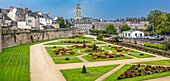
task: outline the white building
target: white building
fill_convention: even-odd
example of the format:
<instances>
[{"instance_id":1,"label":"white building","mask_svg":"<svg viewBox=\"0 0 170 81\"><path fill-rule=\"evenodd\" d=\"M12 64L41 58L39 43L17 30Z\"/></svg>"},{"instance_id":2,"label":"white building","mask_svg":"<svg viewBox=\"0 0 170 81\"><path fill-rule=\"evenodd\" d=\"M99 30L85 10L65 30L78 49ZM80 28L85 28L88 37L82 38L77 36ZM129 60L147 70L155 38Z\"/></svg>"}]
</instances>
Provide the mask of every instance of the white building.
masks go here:
<instances>
[{"instance_id":1,"label":"white building","mask_svg":"<svg viewBox=\"0 0 170 81\"><path fill-rule=\"evenodd\" d=\"M75 20L77 20L80 19L78 20L82 19L81 12L81 8L79 4L79 2L76 8L76 13Z\"/></svg>"},{"instance_id":2,"label":"white building","mask_svg":"<svg viewBox=\"0 0 170 81\"><path fill-rule=\"evenodd\" d=\"M128 30L130 31L123 31L122 36L124 37L131 38L135 38L139 37L144 36L144 32L132 30Z\"/></svg>"}]
</instances>

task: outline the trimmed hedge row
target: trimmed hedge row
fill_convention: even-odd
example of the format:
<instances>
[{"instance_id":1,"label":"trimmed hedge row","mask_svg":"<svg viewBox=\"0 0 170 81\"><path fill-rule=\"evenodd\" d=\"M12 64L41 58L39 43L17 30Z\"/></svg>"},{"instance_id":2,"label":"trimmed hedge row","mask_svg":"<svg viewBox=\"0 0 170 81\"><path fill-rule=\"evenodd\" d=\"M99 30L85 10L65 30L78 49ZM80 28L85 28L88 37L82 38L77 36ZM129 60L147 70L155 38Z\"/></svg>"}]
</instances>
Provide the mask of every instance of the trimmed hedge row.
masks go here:
<instances>
[{"instance_id":1,"label":"trimmed hedge row","mask_svg":"<svg viewBox=\"0 0 170 81\"><path fill-rule=\"evenodd\" d=\"M144 45L144 46L156 48L164 50L167 50L167 46L161 45L151 43L147 43L147 41Z\"/></svg>"}]
</instances>

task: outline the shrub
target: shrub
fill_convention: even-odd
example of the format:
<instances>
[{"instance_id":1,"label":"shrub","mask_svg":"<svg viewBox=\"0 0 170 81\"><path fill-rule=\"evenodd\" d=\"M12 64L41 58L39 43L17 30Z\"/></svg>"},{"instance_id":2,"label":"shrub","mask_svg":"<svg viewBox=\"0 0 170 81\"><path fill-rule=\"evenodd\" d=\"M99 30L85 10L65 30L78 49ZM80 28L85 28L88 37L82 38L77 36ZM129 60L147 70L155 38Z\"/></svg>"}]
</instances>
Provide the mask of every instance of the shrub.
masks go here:
<instances>
[{"instance_id":1,"label":"shrub","mask_svg":"<svg viewBox=\"0 0 170 81\"><path fill-rule=\"evenodd\" d=\"M53 48L56 48L56 46L53 46Z\"/></svg>"},{"instance_id":2,"label":"shrub","mask_svg":"<svg viewBox=\"0 0 170 81\"><path fill-rule=\"evenodd\" d=\"M96 45L97 44L94 44L93 49L93 50L97 50Z\"/></svg>"},{"instance_id":3,"label":"shrub","mask_svg":"<svg viewBox=\"0 0 170 81\"><path fill-rule=\"evenodd\" d=\"M163 45L159 45L159 49L161 49L166 50L167 48L167 47Z\"/></svg>"},{"instance_id":4,"label":"shrub","mask_svg":"<svg viewBox=\"0 0 170 81\"><path fill-rule=\"evenodd\" d=\"M140 56L144 56L144 54L142 53L140 53Z\"/></svg>"},{"instance_id":5,"label":"shrub","mask_svg":"<svg viewBox=\"0 0 170 81\"><path fill-rule=\"evenodd\" d=\"M150 44L146 42L144 45L144 46L148 46L149 48Z\"/></svg>"},{"instance_id":6,"label":"shrub","mask_svg":"<svg viewBox=\"0 0 170 81\"><path fill-rule=\"evenodd\" d=\"M68 57L66 57L65 60L70 60L70 58Z\"/></svg>"},{"instance_id":7,"label":"shrub","mask_svg":"<svg viewBox=\"0 0 170 81\"><path fill-rule=\"evenodd\" d=\"M97 40L103 40L103 36L102 35L98 35L97 38Z\"/></svg>"},{"instance_id":8,"label":"shrub","mask_svg":"<svg viewBox=\"0 0 170 81\"><path fill-rule=\"evenodd\" d=\"M82 73L87 73L86 70L86 68L84 64L82 71Z\"/></svg>"}]
</instances>

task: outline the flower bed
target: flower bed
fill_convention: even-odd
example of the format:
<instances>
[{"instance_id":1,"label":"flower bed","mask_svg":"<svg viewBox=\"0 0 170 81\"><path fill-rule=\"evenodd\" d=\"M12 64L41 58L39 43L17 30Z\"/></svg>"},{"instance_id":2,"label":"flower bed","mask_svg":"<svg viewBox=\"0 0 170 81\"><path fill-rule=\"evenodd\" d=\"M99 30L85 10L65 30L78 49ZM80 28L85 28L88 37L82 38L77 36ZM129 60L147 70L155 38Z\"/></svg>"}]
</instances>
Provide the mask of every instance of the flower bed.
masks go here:
<instances>
[{"instance_id":1,"label":"flower bed","mask_svg":"<svg viewBox=\"0 0 170 81\"><path fill-rule=\"evenodd\" d=\"M113 58L120 57L124 57L124 55L122 54L118 54L112 53L110 54L106 52L107 53L100 54L96 54L90 53L89 56L94 59L97 59L102 58L100 59L109 58Z\"/></svg>"},{"instance_id":2,"label":"flower bed","mask_svg":"<svg viewBox=\"0 0 170 81\"><path fill-rule=\"evenodd\" d=\"M93 48L93 45L88 45L84 44L82 45L73 45L72 48L88 48L86 47L90 48ZM95 47L98 48L98 46Z\"/></svg>"},{"instance_id":3,"label":"flower bed","mask_svg":"<svg viewBox=\"0 0 170 81\"><path fill-rule=\"evenodd\" d=\"M118 51L116 52L133 52L133 50L127 49L120 47L112 47L110 48Z\"/></svg>"},{"instance_id":4,"label":"flower bed","mask_svg":"<svg viewBox=\"0 0 170 81\"><path fill-rule=\"evenodd\" d=\"M117 80L119 80L133 77L146 75L150 75L151 74L165 72L170 71L170 67L157 66L143 65L137 64L139 65L134 65L132 66L123 73L118 77L117 76Z\"/></svg>"},{"instance_id":5,"label":"flower bed","mask_svg":"<svg viewBox=\"0 0 170 81\"><path fill-rule=\"evenodd\" d=\"M91 43L91 41L61 41L61 43L74 43L78 44L85 43Z\"/></svg>"},{"instance_id":6,"label":"flower bed","mask_svg":"<svg viewBox=\"0 0 170 81\"><path fill-rule=\"evenodd\" d=\"M71 51L74 49L57 49L52 51L57 55L74 55L76 53Z\"/></svg>"},{"instance_id":7,"label":"flower bed","mask_svg":"<svg viewBox=\"0 0 170 81\"><path fill-rule=\"evenodd\" d=\"M85 52L103 52L105 50L100 49L94 50L90 49L86 49Z\"/></svg>"},{"instance_id":8,"label":"flower bed","mask_svg":"<svg viewBox=\"0 0 170 81\"><path fill-rule=\"evenodd\" d=\"M132 45L122 43L118 42L114 42L113 44L119 45L130 48L136 49L142 51L147 52L158 55L170 58L170 54L160 51L147 48L146 49L144 48L139 47ZM108 42L110 43L111 43L113 42ZM107 42L109 41L105 41Z\"/></svg>"},{"instance_id":9,"label":"flower bed","mask_svg":"<svg viewBox=\"0 0 170 81\"><path fill-rule=\"evenodd\" d=\"M73 39L77 38L82 39L87 39L87 38L79 36L71 36L73 37L68 37L69 39Z\"/></svg>"}]
</instances>

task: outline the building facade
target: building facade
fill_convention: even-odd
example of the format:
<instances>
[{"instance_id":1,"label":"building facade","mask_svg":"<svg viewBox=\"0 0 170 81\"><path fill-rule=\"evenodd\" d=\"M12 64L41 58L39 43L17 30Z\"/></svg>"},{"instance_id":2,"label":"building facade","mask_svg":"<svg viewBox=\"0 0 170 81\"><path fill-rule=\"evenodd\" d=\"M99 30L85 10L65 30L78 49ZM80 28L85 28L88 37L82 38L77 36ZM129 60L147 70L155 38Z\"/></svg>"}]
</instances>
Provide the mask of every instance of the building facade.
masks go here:
<instances>
[{"instance_id":1,"label":"building facade","mask_svg":"<svg viewBox=\"0 0 170 81\"><path fill-rule=\"evenodd\" d=\"M82 19L81 12L81 8L78 2L76 9L76 13L75 20L81 20Z\"/></svg>"}]
</instances>

